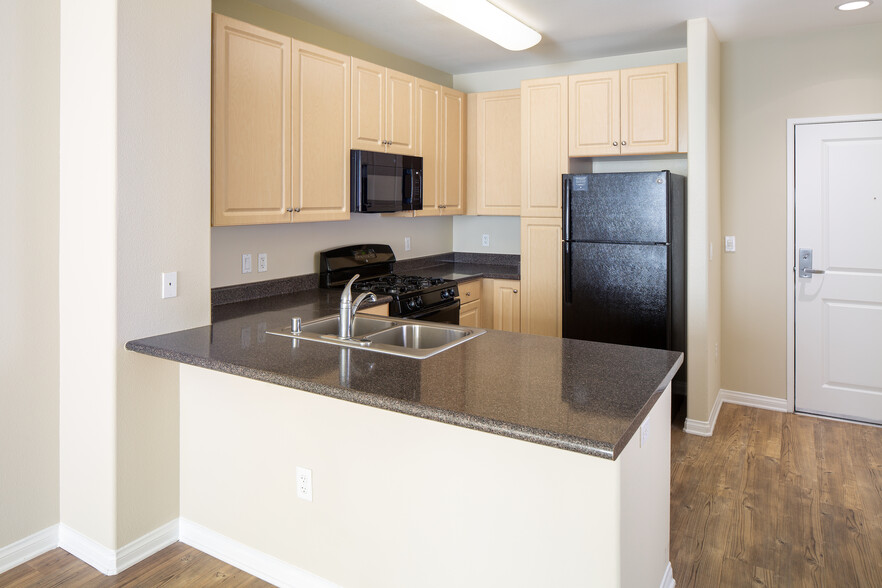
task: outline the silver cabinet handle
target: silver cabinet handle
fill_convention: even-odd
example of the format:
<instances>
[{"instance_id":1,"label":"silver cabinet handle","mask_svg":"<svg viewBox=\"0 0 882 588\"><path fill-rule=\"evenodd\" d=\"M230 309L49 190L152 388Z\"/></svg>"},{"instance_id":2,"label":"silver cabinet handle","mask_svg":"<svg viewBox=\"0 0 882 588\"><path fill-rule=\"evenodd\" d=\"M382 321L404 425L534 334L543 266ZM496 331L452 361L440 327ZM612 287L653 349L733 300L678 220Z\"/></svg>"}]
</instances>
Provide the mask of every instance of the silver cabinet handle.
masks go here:
<instances>
[{"instance_id":1,"label":"silver cabinet handle","mask_svg":"<svg viewBox=\"0 0 882 588\"><path fill-rule=\"evenodd\" d=\"M517 294L518 292L517 288L516 290L515 288L513 291L513 294Z\"/></svg>"},{"instance_id":2,"label":"silver cabinet handle","mask_svg":"<svg viewBox=\"0 0 882 588\"><path fill-rule=\"evenodd\" d=\"M627 144L627 142L623 140L622 142L622 146L628 145Z\"/></svg>"},{"instance_id":3,"label":"silver cabinet handle","mask_svg":"<svg viewBox=\"0 0 882 588\"><path fill-rule=\"evenodd\" d=\"M293 212L293 208L290 207L286 209L286 212Z\"/></svg>"},{"instance_id":4,"label":"silver cabinet handle","mask_svg":"<svg viewBox=\"0 0 882 588\"><path fill-rule=\"evenodd\" d=\"M296 208L293 210L295 213L299 213L301 210L300 208Z\"/></svg>"},{"instance_id":5,"label":"silver cabinet handle","mask_svg":"<svg viewBox=\"0 0 882 588\"><path fill-rule=\"evenodd\" d=\"M612 146L618 146L618 142L616 141L615 140L612 144L614 145Z\"/></svg>"}]
</instances>

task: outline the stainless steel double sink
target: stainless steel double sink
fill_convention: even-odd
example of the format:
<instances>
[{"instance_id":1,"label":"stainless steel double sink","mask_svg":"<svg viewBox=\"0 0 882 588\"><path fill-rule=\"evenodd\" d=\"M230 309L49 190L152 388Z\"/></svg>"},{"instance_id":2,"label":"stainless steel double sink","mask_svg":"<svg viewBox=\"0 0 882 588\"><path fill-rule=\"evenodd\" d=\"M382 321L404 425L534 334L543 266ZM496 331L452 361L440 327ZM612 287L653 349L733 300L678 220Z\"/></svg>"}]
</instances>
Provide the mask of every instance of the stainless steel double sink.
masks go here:
<instances>
[{"instance_id":1,"label":"stainless steel double sink","mask_svg":"<svg viewBox=\"0 0 882 588\"><path fill-rule=\"evenodd\" d=\"M356 315L352 323L352 339L338 337L340 316L335 314L301 324L300 332L293 332L291 327L266 332L275 335L290 337L296 340L306 340L418 359L424 359L486 333L484 329L396 318L387 318Z\"/></svg>"}]
</instances>

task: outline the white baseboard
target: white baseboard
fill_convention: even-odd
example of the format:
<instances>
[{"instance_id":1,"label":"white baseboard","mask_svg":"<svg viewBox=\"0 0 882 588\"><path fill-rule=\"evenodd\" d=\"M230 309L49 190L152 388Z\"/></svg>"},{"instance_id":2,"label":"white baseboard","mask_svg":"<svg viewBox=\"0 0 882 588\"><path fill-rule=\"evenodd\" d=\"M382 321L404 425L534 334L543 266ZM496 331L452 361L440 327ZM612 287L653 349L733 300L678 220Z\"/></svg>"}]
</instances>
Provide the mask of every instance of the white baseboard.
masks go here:
<instances>
[{"instance_id":1,"label":"white baseboard","mask_svg":"<svg viewBox=\"0 0 882 588\"><path fill-rule=\"evenodd\" d=\"M108 548L88 537L63 524L59 525L57 545L63 549L107 576L113 576L150 556L178 540L179 532L177 518L119 549L115 550Z\"/></svg>"},{"instance_id":2,"label":"white baseboard","mask_svg":"<svg viewBox=\"0 0 882 588\"><path fill-rule=\"evenodd\" d=\"M722 403L727 403L752 407L768 410L783 412L789 412L788 404L786 399L775 398L742 392L720 389L708 421L700 421L686 418L684 429L686 433L702 436L711 436L713 432Z\"/></svg>"},{"instance_id":3,"label":"white baseboard","mask_svg":"<svg viewBox=\"0 0 882 588\"><path fill-rule=\"evenodd\" d=\"M116 574L126 569L178 541L179 537L179 519L175 519L136 540L116 551Z\"/></svg>"},{"instance_id":4,"label":"white baseboard","mask_svg":"<svg viewBox=\"0 0 882 588\"><path fill-rule=\"evenodd\" d=\"M659 588L675 588L676 583L673 577L672 567L670 561L669 561L667 565L665 573Z\"/></svg>"},{"instance_id":5,"label":"white baseboard","mask_svg":"<svg viewBox=\"0 0 882 588\"><path fill-rule=\"evenodd\" d=\"M788 404L786 398L775 398L747 393L721 389L720 394L724 402L732 404L741 405L781 412L789 412Z\"/></svg>"},{"instance_id":6,"label":"white baseboard","mask_svg":"<svg viewBox=\"0 0 882 588\"><path fill-rule=\"evenodd\" d=\"M58 546L59 526L56 524L0 549L0 574L13 568L55 548Z\"/></svg>"},{"instance_id":7,"label":"white baseboard","mask_svg":"<svg viewBox=\"0 0 882 588\"><path fill-rule=\"evenodd\" d=\"M84 535L62 523L59 527L58 546L94 568L105 575L116 575L116 551L111 549Z\"/></svg>"},{"instance_id":8,"label":"white baseboard","mask_svg":"<svg viewBox=\"0 0 882 588\"><path fill-rule=\"evenodd\" d=\"M722 403L722 394L718 393L710 414L708 421L702 421L686 418L684 426L685 433L708 437L712 435Z\"/></svg>"},{"instance_id":9,"label":"white baseboard","mask_svg":"<svg viewBox=\"0 0 882 588\"><path fill-rule=\"evenodd\" d=\"M270 583L280 587L303 588L339 588L336 584L277 558L257 550L184 518L180 518L180 541Z\"/></svg>"}]
</instances>

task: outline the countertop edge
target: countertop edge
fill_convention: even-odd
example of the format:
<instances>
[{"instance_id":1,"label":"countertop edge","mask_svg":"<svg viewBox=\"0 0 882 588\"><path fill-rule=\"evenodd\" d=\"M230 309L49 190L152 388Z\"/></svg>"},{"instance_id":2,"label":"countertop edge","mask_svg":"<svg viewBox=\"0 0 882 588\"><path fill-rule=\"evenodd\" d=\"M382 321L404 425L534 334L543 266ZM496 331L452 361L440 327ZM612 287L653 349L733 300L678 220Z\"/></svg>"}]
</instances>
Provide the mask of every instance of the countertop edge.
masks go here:
<instances>
[{"instance_id":1,"label":"countertop edge","mask_svg":"<svg viewBox=\"0 0 882 588\"><path fill-rule=\"evenodd\" d=\"M616 446L590 439L556 433L506 422L431 407L403 400L385 397L368 392L346 389L282 375L274 372L241 366L227 361L216 360L168 350L130 340L125 346L127 350L158 358L248 378L320 395L461 427L610 460L615 460L654 405L682 362L682 357L663 382L658 391L647 401L627 432L622 437Z\"/></svg>"}]
</instances>

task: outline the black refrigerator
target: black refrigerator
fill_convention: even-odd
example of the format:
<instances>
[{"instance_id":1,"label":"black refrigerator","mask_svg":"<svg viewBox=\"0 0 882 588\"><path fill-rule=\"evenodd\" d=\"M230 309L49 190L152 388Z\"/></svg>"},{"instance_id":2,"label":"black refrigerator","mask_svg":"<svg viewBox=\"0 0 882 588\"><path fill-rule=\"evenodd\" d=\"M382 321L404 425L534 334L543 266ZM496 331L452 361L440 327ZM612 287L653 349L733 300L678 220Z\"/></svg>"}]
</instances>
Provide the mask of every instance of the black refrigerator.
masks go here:
<instances>
[{"instance_id":1,"label":"black refrigerator","mask_svg":"<svg viewBox=\"0 0 882 588\"><path fill-rule=\"evenodd\" d=\"M588 174L568 174L563 176L563 294L562 333L567 338L684 351L686 339L685 304L685 178L666 171L651 172Z\"/></svg>"}]
</instances>

